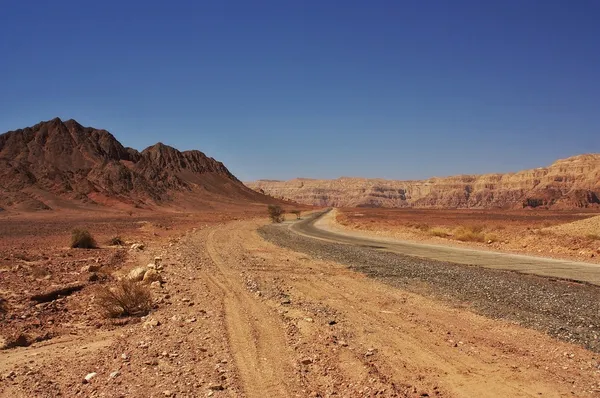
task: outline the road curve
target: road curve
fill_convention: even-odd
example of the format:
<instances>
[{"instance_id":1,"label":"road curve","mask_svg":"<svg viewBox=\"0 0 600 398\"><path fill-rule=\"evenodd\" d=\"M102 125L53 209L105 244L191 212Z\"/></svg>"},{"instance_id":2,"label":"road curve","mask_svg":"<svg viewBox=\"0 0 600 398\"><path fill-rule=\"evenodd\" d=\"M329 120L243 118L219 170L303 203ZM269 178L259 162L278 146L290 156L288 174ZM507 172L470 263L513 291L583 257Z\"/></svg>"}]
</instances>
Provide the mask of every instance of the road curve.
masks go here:
<instances>
[{"instance_id":1,"label":"road curve","mask_svg":"<svg viewBox=\"0 0 600 398\"><path fill-rule=\"evenodd\" d=\"M329 211L317 213L302 220L289 225L290 230L301 235L326 241L359 246L416 257L451 262L459 264L475 265L487 268L507 270L549 277L565 279L600 285L600 265L587 263L530 256L454 247L388 239L388 238L381 239L369 238L348 232L333 231L324 224L319 222Z\"/></svg>"}]
</instances>

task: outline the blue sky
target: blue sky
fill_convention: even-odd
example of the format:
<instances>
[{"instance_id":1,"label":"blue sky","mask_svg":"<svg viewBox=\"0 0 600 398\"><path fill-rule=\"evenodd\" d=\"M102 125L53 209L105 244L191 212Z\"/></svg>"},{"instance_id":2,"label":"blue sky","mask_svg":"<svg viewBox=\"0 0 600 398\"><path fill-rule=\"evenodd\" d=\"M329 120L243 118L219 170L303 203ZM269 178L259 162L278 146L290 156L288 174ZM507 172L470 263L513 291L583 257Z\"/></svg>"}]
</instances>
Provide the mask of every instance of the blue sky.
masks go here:
<instances>
[{"instance_id":1,"label":"blue sky","mask_svg":"<svg viewBox=\"0 0 600 398\"><path fill-rule=\"evenodd\" d=\"M410 179L466 173L502 172L547 165L556 159L600 149L600 1L507 0L499 1L143 1L30 1L4 0L0 14L0 132L25 127L57 116L111 131L124 145L140 149L159 141L183 149L199 149L225 163L240 179L359 176Z\"/></svg>"}]
</instances>

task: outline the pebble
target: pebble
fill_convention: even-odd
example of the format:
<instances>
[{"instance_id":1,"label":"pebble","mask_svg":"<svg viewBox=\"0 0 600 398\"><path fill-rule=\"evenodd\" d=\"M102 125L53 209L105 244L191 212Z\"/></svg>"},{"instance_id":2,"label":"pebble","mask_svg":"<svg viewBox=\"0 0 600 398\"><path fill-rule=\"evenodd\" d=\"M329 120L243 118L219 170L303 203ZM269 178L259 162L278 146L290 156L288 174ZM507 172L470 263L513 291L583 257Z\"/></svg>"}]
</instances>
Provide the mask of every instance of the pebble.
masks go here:
<instances>
[{"instance_id":1,"label":"pebble","mask_svg":"<svg viewBox=\"0 0 600 398\"><path fill-rule=\"evenodd\" d=\"M221 391L225 389L223 385L222 384L214 383L212 384L210 384L208 388L211 390L216 391Z\"/></svg>"},{"instance_id":2,"label":"pebble","mask_svg":"<svg viewBox=\"0 0 600 398\"><path fill-rule=\"evenodd\" d=\"M117 377L121 374L120 373L119 371L113 371L115 372L111 372L109 376L112 379Z\"/></svg>"},{"instance_id":3,"label":"pebble","mask_svg":"<svg viewBox=\"0 0 600 398\"><path fill-rule=\"evenodd\" d=\"M97 374L96 372L91 372L93 373L88 373L84 378L83 382L84 384L88 383L94 378L98 375Z\"/></svg>"}]
</instances>

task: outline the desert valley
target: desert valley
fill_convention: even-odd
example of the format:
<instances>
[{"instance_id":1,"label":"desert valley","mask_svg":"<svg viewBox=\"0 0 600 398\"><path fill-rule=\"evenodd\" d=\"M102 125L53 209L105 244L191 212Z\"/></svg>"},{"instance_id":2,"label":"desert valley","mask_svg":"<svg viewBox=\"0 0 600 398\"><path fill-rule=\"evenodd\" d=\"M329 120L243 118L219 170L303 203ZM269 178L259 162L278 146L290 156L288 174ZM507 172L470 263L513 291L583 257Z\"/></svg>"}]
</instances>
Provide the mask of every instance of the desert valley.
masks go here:
<instances>
[{"instance_id":1,"label":"desert valley","mask_svg":"<svg viewBox=\"0 0 600 398\"><path fill-rule=\"evenodd\" d=\"M583 155L557 162L549 167L505 175L465 176L406 182L364 179L261 181L244 185L221 163L198 151L181 151L160 143L141 151L123 147L110 132L56 119L0 135L0 395L8 397L241 396L353 397L556 396L593 396L600 393L600 291L596 265L600 256L600 155ZM426 253L415 256L384 246L395 242ZM285 211L282 223L268 220L268 207Z\"/></svg>"}]
</instances>

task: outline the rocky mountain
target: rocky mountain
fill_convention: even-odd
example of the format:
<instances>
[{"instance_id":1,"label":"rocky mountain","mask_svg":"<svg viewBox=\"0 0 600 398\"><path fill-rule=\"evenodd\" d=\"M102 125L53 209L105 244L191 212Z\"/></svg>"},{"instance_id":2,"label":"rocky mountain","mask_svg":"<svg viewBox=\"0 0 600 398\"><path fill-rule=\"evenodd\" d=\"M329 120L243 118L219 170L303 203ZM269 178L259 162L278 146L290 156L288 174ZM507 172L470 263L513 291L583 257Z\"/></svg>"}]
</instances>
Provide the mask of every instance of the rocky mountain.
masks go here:
<instances>
[{"instance_id":1,"label":"rocky mountain","mask_svg":"<svg viewBox=\"0 0 600 398\"><path fill-rule=\"evenodd\" d=\"M464 175L415 181L402 181L378 179L352 178L345 177L333 180L321 180L300 178L287 181L261 180L247 184L249 187L277 198L283 198L311 205L343 207L408 207L431 208L489 208L493 207L510 208L535 207L568 208L600 207L600 154L585 154L557 161L549 167L504 174Z\"/></svg>"},{"instance_id":2,"label":"rocky mountain","mask_svg":"<svg viewBox=\"0 0 600 398\"><path fill-rule=\"evenodd\" d=\"M241 200L264 201L264 196L247 188L221 163L198 151L180 151L160 143L140 151L122 146L109 131L85 127L73 120L63 121L56 118L27 128L0 134L0 208L41 209L76 206L83 204L126 205L149 207L203 200Z\"/></svg>"}]
</instances>

